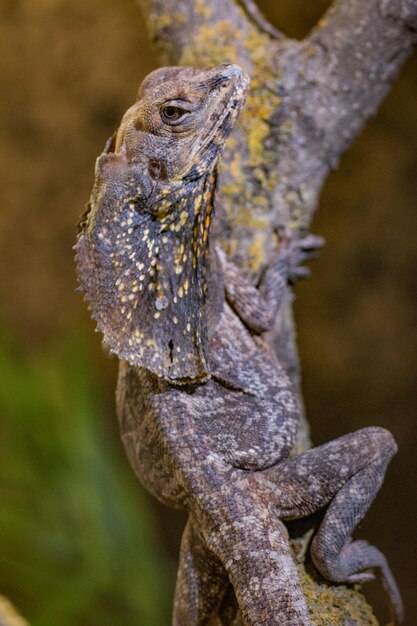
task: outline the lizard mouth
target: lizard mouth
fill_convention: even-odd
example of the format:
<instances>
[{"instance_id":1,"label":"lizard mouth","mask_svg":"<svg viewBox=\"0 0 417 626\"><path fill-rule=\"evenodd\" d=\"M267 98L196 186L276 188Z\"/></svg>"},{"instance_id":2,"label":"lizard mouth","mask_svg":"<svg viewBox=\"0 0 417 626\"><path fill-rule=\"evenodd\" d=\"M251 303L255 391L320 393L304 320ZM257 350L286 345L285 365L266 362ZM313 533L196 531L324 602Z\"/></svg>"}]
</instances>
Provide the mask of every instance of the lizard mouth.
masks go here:
<instances>
[{"instance_id":1,"label":"lizard mouth","mask_svg":"<svg viewBox=\"0 0 417 626\"><path fill-rule=\"evenodd\" d=\"M235 122L245 102L249 88L250 80L249 76L237 65L233 64L226 64L223 66L218 66L212 69L217 71L217 75L213 77L211 96L219 100L217 107L214 107L214 111L211 117L212 124L208 133L204 136L199 138L198 146L196 146L196 153L201 153L208 145L213 146L213 152L218 154L221 150L226 140L233 128ZM223 71L218 72L221 67Z\"/></svg>"}]
</instances>

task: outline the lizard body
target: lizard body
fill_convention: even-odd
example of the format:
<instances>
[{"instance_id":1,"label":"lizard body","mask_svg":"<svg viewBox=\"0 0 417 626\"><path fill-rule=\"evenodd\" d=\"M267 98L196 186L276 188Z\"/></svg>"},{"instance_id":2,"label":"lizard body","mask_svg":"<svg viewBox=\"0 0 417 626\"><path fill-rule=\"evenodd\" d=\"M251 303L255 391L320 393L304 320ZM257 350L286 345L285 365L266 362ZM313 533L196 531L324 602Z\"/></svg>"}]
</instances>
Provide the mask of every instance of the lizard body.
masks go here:
<instances>
[{"instance_id":1,"label":"lizard body","mask_svg":"<svg viewBox=\"0 0 417 626\"><path fill-rule=\"evenodd\" d=\"M246 97L249 79L236 65L225 65L207 69L164 68L151 73L141 85L136 103L126 113L117 132L97 161L95 186L76 247L79 279L105 342L121 359L117 395L117 407L122 437L131 464L143 484L165 504L187 508L190 514L182 543L173 617L174 626L204 626L217 614L231 581L245 625L272 625L307 626L311 623L291 554L284 520L307 516L321 509L326 511L310 547L315 565L327 579L337 582L366 582L378 570L388 591L396 620L401 621L401 599L384 555L364 541L351 541L351 533L366 511L383 480L385 469L396 448L392 435L380 427L363 429L290 459L300 412L290 381L263 335L273 324L288 282L307 274L301 263L312 256L323 241L311 235L296 241L286 235L257 287L253 286L209 239L220 153Z\"/></svg>"}]
</instances>

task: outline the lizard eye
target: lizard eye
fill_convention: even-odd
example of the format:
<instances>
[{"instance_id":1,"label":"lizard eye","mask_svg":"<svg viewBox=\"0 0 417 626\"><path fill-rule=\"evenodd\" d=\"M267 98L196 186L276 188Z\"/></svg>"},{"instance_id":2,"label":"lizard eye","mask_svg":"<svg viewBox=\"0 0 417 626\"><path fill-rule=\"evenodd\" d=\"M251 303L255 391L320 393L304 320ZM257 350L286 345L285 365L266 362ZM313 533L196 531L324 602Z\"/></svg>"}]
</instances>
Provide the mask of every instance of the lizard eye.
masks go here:
<instances>
[{"instance_id":1,"label":"lizard eye","mask_svg":"<svg viewBox=\"0 0 417 626\"><path fill-rule=\"evenodd\" d=\"M175 123L181 119L185 115L190 112L186 110L177 106L170 105L162 107L161 112L161 117L163 121L169 124Z\"/></svg>"}]
</instances>

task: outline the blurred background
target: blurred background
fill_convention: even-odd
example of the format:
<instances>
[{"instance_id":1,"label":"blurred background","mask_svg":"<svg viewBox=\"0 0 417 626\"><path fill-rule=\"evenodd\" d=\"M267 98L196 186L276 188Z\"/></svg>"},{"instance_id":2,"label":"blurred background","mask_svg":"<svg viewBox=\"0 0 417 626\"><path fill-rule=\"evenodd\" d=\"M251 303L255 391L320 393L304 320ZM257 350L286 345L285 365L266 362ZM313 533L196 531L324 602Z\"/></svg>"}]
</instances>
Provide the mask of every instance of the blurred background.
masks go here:
<instances>
[{"instance_id":1,"label":"blurred background","mask_svg":"<svg viewBox=\"0 0 417 626\"><path fill-rule=\"evenodd\" d=\"M134 479L118 438L113 397L118 363L104 354L76 285L72 251L76 223L92 188L94 160L126 109L132 103L141 80L158 62L148 43L143 22L133 0L0 0L1 144L0 289L0 593L9 597L33 626L105 626L116 623L126 626L166 626L169 618L183 515L158 505ZM406 65L382 108L329 179L312 229L328 241L309 281L298 285L296 307L305 399L314 442L318 444L365 425L382 425L393 431L401 450L391 465L383 488L357 534L376 544L387 554L406 601L407 625L417 624L415 552L416 525L417 305L416 187L417 169L417 57ZM330 2L322 0L281 0L273 10L265 0L259 3L266 15L288 35L304 36ZM386 617L386 600L377 583L367 591L383 624Z\"/></svg>"}]
</instances>

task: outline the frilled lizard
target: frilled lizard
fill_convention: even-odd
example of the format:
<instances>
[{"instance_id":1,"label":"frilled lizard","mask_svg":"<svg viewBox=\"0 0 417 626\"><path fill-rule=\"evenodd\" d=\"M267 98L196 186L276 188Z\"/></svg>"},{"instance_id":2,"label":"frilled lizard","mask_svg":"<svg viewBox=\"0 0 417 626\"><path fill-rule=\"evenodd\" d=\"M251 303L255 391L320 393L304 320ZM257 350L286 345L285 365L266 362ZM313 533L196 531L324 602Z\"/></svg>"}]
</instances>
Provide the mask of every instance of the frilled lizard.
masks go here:
<instances>
[{"instance_id":1,"label":"frilled lizard","mask_svg":"<svg viewBox=\"0 0 417 626\"><path fill-rule=\"evenodd\" d=\"M285 521L325 511L311 544L311 557L317 569L330 581L349 583L369 581L378 569L388 592L396 621L401 621L401 599L384 555L365 541L352 541L351 535L381 485L388 462L397 449L391 434L382 428L366 428L291 458L300 412L290 381L263 335L273 325L286 285L307 272L299 265L323 245L320 238L309 235L300 240L285 235L257 287L252 286L237 267L209 241L220 153L247 96L249 77L235 64L205 69L186 67L161 68L148 76L141 85L136 103L127 111L118 130L97 161L95 184L76 247L80 282L106 344L121 358L117 395L117 407L123 441L132 466L144 485L163 503L190 511L183 537L173 616L175 626L203 626L216 615L231 581L245 625L308 626L311 622L291 553Z\"/></svg>"}]
</instances>

